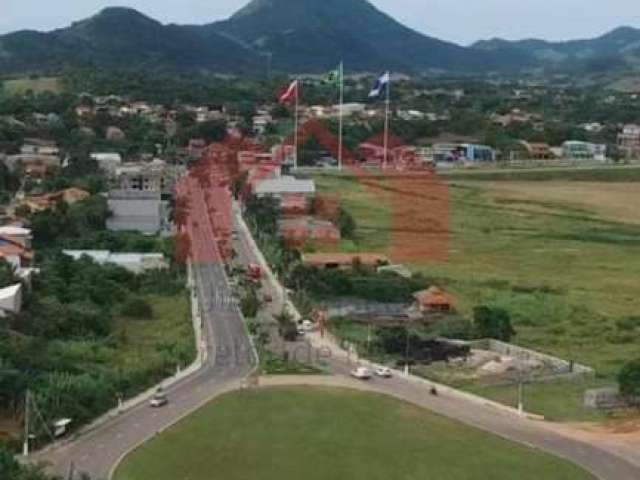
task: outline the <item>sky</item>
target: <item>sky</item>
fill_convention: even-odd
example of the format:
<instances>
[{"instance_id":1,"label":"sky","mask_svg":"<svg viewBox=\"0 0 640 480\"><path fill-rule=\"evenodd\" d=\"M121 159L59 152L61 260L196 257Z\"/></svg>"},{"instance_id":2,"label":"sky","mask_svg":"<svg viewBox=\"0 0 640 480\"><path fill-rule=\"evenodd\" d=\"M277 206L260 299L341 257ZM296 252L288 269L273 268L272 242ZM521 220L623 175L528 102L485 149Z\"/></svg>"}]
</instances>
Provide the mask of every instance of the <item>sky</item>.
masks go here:
<instances>
[{"instance_id":1,"label":"sky","mask_svg":"<svg viewBox=\"0 0 640 480\"><path fill-rule=\"evenodd\" d=\"M596 37L618 26L627 25L640 28L640 11L639 0L370 0L379 8L410 27L428 35L466 45L480 39L498 37L510 39L537 38L560 40ZM164 23L206 23L225 18L244 5L249 0L0 0L0 34L21 29L49 30L66 26L73 21L88 17L107 6L130 6Z\"/></svg>"}]
</instances>

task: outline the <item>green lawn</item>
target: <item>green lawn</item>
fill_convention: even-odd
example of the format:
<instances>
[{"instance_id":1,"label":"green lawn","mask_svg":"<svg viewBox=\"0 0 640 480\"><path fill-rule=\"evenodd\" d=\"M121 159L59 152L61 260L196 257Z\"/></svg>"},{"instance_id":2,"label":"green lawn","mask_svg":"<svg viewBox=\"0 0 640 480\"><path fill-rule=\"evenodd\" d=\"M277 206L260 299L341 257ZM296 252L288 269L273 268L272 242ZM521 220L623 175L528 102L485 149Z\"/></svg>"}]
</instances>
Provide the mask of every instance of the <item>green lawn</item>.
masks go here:
<instances>
[{"instance_id":1,"label":"green lawn","mask_svg":"<svg viewBox=\"0 0 640 480\"><path fill-rule=\"evenodd\" d=\"M60 78L54 77L42 77L40 78L23 78L11 80L6 80L4 83L4 87L7 92L11 94L23 94L29 91L36 93L51 92L58 93L62 91L62 86Z\"/></svg>"},{"instance_id":2,"label":"green lawn","mask_svg":"<svg viewBox=\"0 0 640 480\"><path fill-rule=\"evenodd\" d=\"M497 182L492 182L454 182L450 183L452 236L449 262L439 264L410 266L440 283L456 296L458 309L464 314L470 314L474 306L485 304L507 308L513 318L518 334L515 340L519 344L595 367L599 374L611 380L625 361L639 355L640 329L637 289L640 272L640 225L604 217L595 207L609 201L601 191L593 198L594 208L569 202L504 197L492 190ZM356 247L361 251L388 251L391 204L384 195L367 194L354 178L324 175L317 179L321 192L340 192L345 208L352 213L358 226ZM598 171L589 171L586 180L592 183L597 180ZM606 182L614 188L629 188L627 184ZM609 168L602 173L604 182L610 180ZM566 182L573 187L578 182L573 179ZM615 172L630 172L632 169L620 169ZM584 197L589 200L589 192L585 190ZM629 180L639 177L629 174Z\"/></svg>"},{"instance_id":3,"label":"green lawn","mask_svg":"<svg viewBox=\"0 0 640 480\"><path fill-rule=\"evenodd\" d=\"M491 480L577 480L594 478L574 466L539 451L514 444L388 397L340 389L300 388L276 388L227 394L132 453L117 470L114 480L213 480L327 479L374 480L378 479Z\"/></svg>"},{"instance_id":4,"label":"green lawn","mask_svg":"<svg viewBox=\"0 0 640 480\"><path fill-rule=\"evenodd\" d=\"M178 365L184 367L191 363L195 357L195 350L190 306L188 296L184 295L166 297L158 296L149 296L145 298L153 306L154 316L149 320L141 320L122 318L118 320L118 342L113 360L119 369L132 375L160 380L174 371Z\"/></svg>"}]
</instances>

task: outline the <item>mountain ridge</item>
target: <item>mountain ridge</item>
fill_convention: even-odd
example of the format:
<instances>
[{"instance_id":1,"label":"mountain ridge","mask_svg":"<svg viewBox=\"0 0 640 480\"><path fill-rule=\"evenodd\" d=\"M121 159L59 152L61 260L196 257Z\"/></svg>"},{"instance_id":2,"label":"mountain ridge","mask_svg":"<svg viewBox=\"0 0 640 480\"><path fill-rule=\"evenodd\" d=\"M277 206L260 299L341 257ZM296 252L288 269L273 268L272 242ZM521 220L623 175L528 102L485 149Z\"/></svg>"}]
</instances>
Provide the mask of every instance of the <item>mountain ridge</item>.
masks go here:
<instances>
[{"instance_id":1,"label":"mountain ridge","mask_svg":"<svg viewBox=\"0 0 640 480\"><path fill-rule=\"evenodd\" d=\"M594 39L555 42L533 39L510 41L497 38L478 42L468 47L437 39L407 27L365 0L253 0L226 19L199 25L164 24L130 7L107 7L90 17L74 22L70 26L46 32L22 30L0 36L0 74L27 73L56 70L69 66L88 65L105 68L124 67L158 68L189 72L202 71L239 74L263 71L266 55L270 55L275 70L291 73L317 73L333 67L343 59L351 71L379 72L386 69L404 73L451 73L458 74L513 73L536 68L564 68L591 61L599 69L615 64L640 64L640 29L621 27Z\"/></svg>"}]
</instances>

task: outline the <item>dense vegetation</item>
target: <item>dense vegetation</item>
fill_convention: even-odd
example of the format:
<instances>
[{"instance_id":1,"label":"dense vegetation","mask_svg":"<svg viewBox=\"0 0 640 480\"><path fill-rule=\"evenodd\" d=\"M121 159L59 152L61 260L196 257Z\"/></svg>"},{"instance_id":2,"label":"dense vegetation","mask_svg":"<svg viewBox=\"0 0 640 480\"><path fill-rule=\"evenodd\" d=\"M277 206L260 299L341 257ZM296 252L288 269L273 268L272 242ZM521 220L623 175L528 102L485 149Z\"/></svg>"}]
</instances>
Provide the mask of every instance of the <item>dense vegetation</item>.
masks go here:
<instances>
[{"instance_id":1,"label":"dense vegetation","mask_svg":"<svg viewBox=\"0 0 640 480\"><path fill-rule=\"evenodd\" d=\"M41 273L34 278L32 289L27 293L23 312L0 321L0 356L3 360L0 376L0 408L18 412L21 408L26 388L31 390L44 418L50 421L63 417L73 418L76 426L88 421L114 405L118 397L124 398L136 393L142 388L172 373L177 365L185 365L191 360L192 346L189 337L166 339L158 358L149 358L141 364L128 364L124 356L116 361L115 356L129 341L126 336L127 323L152 321L156 311L153 302L165 297L173 299L182 297L184 290L183 281L172 271L154 271L141 275L135 275L117 266L95 264L87 258L77 261L63 255L47 257L40 265ZM189 323L184 321L188 331Z\"/></svg>"}]
</instances>

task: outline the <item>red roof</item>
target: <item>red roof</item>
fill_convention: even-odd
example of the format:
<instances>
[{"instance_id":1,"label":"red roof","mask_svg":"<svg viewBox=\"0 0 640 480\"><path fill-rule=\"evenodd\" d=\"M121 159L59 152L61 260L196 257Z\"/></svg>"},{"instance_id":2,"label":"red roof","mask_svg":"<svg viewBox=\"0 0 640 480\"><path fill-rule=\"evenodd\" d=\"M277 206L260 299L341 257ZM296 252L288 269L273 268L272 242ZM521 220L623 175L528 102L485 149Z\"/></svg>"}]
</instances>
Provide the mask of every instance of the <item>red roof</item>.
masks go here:
<instances>
[{"instance_id":1,"label":"red roof","mask_svg":"<svg viewBox=\"0 0 640 480\"><path fill-rule=\"evenodd\" d=\"M454 298L446 292L438 287L434 287L421 291L414 294L414 297L420 306L428 308L437 307L452 307L455 302Z\"/></svg>"}]
</instances>

